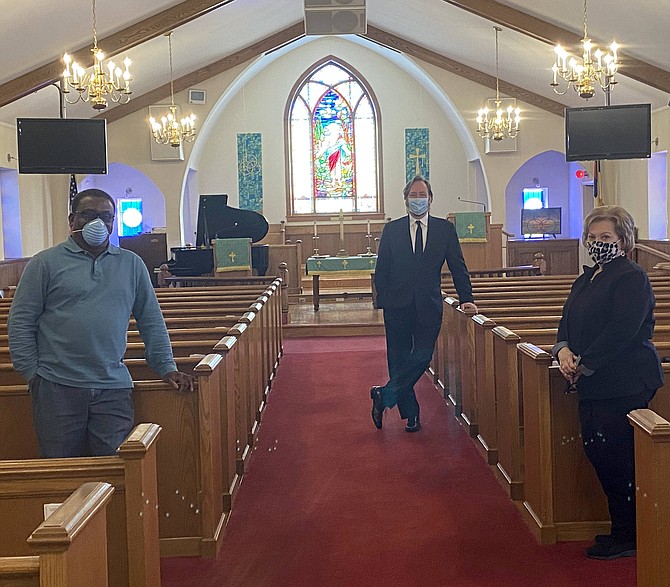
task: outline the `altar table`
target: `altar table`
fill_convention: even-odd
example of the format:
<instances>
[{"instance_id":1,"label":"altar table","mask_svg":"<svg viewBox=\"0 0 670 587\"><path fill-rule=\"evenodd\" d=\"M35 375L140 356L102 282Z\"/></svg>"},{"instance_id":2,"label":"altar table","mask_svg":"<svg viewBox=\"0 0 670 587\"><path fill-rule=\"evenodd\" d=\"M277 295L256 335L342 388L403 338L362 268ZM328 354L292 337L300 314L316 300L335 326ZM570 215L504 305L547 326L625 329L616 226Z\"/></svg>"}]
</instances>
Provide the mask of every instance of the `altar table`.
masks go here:
<instances>
[{"instance_id":1,"label":"altar table","mask_svg":"<svg viewBox=\"0 0 670 587\"><path fill-rule=\"evenodd\" d=\"M317 257L309 257L306 261L306 274L312 276L313 280L313 300L314 310L318 312L320 295L319 288L319 275L325 275L341 277L352 276L360 276L365 274L369 274L371 278L371 291L374 305L375 296L373 279L376 265L377 255L361 255L357 256L337 257L338 256ZM336 294L346 297L349 292L342 292L342 294Z\"/></svg>"}]
</instances>

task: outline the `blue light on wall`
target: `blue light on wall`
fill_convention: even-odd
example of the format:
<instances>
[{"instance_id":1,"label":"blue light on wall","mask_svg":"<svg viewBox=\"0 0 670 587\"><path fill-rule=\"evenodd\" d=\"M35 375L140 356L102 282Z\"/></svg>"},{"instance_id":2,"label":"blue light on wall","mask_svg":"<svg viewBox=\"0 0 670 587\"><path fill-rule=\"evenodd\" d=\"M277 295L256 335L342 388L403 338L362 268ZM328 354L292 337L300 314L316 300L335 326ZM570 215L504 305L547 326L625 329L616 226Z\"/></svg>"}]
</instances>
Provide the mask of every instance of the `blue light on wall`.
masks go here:
<instances>
[{"instance_id":1,"label":"blue light on wall","mask_svg":"<svg viewBox=\"0 0 670 587\"><path fill-rule=\"evenodd\" d=\"M523 188L523 203L522 207L525 209L540 209L546 207L547 203L547 188Z\"/></svg>"},{"instance_id":2,"label":"blue light on wall","mask_svg":"<svg viewBox=\"0 0 670 587\"><path fill-rule=\"evenodd\" d=\"M118 198L117 203L118 233L120 237L134 236L143 232L142 200L139 198Z\"/></svg>"}]
</instances>

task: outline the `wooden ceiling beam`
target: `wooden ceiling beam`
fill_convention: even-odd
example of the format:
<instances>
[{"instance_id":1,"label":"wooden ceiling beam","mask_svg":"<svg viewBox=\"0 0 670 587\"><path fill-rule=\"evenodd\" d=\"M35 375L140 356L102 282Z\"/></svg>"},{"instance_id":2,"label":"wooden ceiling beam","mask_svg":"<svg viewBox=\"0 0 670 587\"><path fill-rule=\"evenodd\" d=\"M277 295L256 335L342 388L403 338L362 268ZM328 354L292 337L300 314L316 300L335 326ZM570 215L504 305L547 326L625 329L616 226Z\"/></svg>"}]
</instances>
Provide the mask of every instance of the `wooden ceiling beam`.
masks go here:
<instances>
[{"instance_id":1,"label":"wooden ceiling beam","mask_svg":"<svg viewBox=\"0 0 670 587\"><path fill-rule=\"evenodd\" d=\"M574 33L508 6L494 0L442 0L449 4L460 8L487 20L551 45L561 44L566 47L579 47L583 36ZM618 55L621 65L618 74L632 79L659 90L670 93L670 72L625 54L619 51Z\"/></svg>"},{"instance_id":2,"label":"wooden ceiling beam","mask_svg":"<svg viewBox=\"0 0 670 587\"><path fill-rule=\"evenodd\" d=\"M296 40L304 35L304 21L299 22L283 30L260 41L177 79L173 83L176 94L261 55ZM127 104L120 107L116 106L106 110L97 115L96 118L104 118L109 122L113 122L127 116L131 113L158 103L170 95L170 85L169 83L134 98Z\"/></svg>"},{"instance_id":3,"label":"wooden ceiling beam","mask_svg":"<svg viewBox=\"0 0 670 587\"><path fill-rule=\"evenodd\" d=\"M444 70L495 90L496 86L496 77L490 75L458 62L382 30L368 25L367 32L364 36L375 42L382 44L408 55L436 66ZM499 83L501 93L517 99L551 113L562 117L566 106L563 104L507 82L501 79Z\"/></svg>"},{"instance_id":4,"label":"wooden ceiling beam","mask_svg":"<svg viewBox=\"0 0 670 587\"><path fill-rule=\"evenodd\" d=\"M163 34L230 3L235 0L185 0L179 4L131 25L98 41L98 46L102 49L106 56L111 57ZM61 57L5 83L0 86L0 108L59 80L64 68ZM91 67L93 60L89 45L72 53L74 59L85 67Z\"/></svg>"}]
</instances>

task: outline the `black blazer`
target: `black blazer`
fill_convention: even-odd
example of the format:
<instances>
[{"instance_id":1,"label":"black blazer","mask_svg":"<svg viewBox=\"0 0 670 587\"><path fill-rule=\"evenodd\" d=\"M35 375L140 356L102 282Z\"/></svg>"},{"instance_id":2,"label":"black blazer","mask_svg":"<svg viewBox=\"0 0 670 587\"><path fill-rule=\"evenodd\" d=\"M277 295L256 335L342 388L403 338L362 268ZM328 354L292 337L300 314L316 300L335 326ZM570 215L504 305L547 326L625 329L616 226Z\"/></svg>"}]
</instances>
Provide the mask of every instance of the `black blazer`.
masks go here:
<instances>
[{"instance_id":1,"label":"black blazer","mask_svg":"<svg viewBox=\"0 0 670 587\"><path fill-rule=\"evenodd\" d=\"M589 376L583 375L578 379L577 388L582 399L602 399L635 395L643 392L645 388L655 390L663 384L662 367L656 350L651 341L653 334L655 300L647 273L639 265L622 256L604 265L603 271L592 279L597 267L584 267L585 271L574 283L564 306L557 337L559 343L565 341L573 353L581 357L580 364L595 372Z\"/></svg>"},{"instance_id":2,"label":"black blazer","mask_svg":"<svg viewBox=\"0 0 670 587\"><path fill-rule=\"evenodd\" d=\"M409 306L416 300L417 307L437 320L441 320L443 300L440 285L440 275L443 264L447 262L461 303L473 301L471 283L454 225L445 219L428 216L428 232L423 254L419 262L415 259L410 236L409 215L388 223L384 228L379 246L377 263L374 278L377 295L377 307L385 309L396 309Z\"/></svg>"}]
</instances>

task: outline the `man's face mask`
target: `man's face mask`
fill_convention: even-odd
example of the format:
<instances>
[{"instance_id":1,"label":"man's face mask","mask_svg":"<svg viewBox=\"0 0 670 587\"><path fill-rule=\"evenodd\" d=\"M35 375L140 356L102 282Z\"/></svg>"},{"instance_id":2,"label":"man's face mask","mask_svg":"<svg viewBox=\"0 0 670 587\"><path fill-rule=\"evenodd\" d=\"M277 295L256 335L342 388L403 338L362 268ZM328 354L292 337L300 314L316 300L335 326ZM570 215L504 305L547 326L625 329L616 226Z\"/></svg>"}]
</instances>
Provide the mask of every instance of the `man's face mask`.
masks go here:
<instances>
[{"instance_id":1,"label":"man's face mask","mask_svg":"<svg viewBox=\"0 0 670 587\"><path fill-rule=\"evenodd\" d=\"M109 236L109 233L107 227L101 218L96 218L85 225L81 230L83 239L89 246L96 247L105 243ZM80 231L72 231L76 233Z\"/></svg>"},{"instance_id":2,"label":"man's face mask","mask_svg":"<svg viewBox=\"0 0 670 587\"><path fill-rule=\"evenodd\" d=\"M421 197L419 198L408 198L408 208L411 213L417 216L422 216L428 211L429 207L429 197Z\"/></svg>"}]
</instances>

